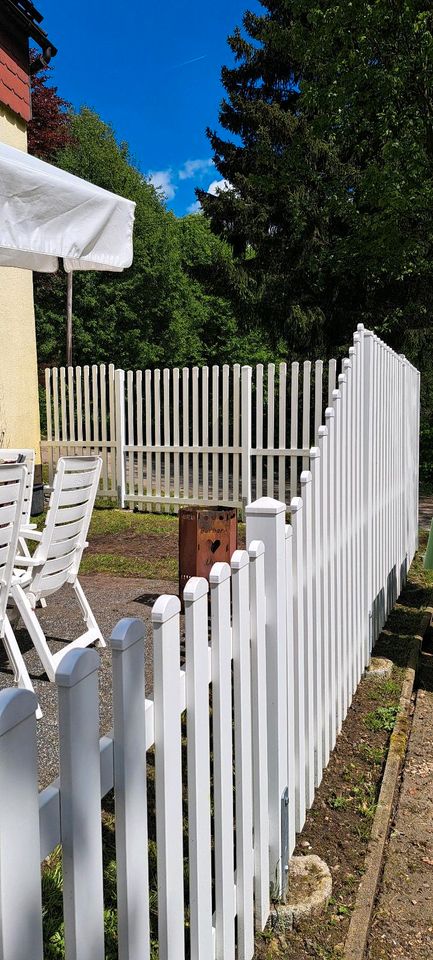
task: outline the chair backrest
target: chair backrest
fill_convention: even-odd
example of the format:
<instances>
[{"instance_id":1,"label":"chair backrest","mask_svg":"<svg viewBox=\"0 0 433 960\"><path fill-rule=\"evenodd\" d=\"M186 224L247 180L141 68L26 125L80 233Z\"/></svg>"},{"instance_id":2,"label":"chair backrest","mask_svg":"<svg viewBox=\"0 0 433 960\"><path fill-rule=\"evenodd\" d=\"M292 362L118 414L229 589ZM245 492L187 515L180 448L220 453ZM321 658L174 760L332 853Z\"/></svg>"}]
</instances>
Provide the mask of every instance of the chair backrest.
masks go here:
<instances>
[{"instance_id":1,"label":"chair backrest","mask_svg":"<svg viewBox=\"0 0 433 960\"><path fill-rule=\"evenodd\" d=\"M27 473L26 484L23 503L21 523L23 527L30 523L30 518L33 489L35 465L35 451L32 449L12 449L0 448L0 463L5 462L20 462L25 464L27 468Z\"/></svg>"},{"instance_id":2,"label":"chair backrest","mask_svg":"<svg viewBox=\"0 0 433 960\"><path fill-rule=\"evenodd\" d=\"M14 565L20 528L24 497L27 479L27 469L25 464L0 464L0 637L3 636L4 621Z\"/></svg>"},{"instance_id":3,"label":"chair backrest","mask_svg":"<svg viewBox=\"0 0 433 960\"><path fill-rule=\"evenodd\" d=\"M49 506L41 540L34 554L35 559L41 559L41 566L36 569L30 590L38 596L45 596L56 591L67 581L72 582L77 575L86 539L98 488L102 462L101 457L63 457L58 460Z\"/></svg>"}]
</instances>

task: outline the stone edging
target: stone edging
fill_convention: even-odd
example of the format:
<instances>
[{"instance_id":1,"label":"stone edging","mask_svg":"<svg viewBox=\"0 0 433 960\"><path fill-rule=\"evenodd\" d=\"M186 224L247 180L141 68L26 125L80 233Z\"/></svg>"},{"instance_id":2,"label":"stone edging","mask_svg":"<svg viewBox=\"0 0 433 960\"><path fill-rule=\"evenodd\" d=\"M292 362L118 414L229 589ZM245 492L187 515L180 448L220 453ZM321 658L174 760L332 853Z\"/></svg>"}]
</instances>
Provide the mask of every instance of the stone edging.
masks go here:
<instances>
[{"instance_id":1,"label":"stone edging","mask_svg":"<svg viewBox=\"0 0 433 960\"><path fill-rule=\"evenodd\" d=\"M433 613L429 607L422 620L419 634L414 636L405 675L394 729L391 735L388 754L365 862L365 871L359 886L353 912L351 918L343 952L344 960L363 960L377 891L381 875L385 849L393 807L393 803L398 779L406 752L410 723L410 706L422 643L425 634L430 625Z\"/></svg>"}]
</instances>

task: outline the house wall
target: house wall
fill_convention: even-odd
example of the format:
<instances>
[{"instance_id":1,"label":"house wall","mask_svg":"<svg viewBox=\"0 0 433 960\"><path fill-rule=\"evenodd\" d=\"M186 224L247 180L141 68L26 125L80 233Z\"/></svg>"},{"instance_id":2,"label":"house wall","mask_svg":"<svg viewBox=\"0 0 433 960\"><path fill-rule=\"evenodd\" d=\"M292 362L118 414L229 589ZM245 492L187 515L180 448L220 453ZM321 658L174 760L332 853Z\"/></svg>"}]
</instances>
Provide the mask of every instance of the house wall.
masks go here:
<instances>
[{"instance_id":1,"label":"house wall","mask_svg":"<svg viewBox=\"0 0 433 960\"><path fill-rule=\"evenodd\" d=\"M15 268L0 267L0 446L35 448L38 462L40 458L40 432L36 344L32 272ZM27 146L26 122L0 103L0 141L26 152Z\"/></svg>"}]
</instances>

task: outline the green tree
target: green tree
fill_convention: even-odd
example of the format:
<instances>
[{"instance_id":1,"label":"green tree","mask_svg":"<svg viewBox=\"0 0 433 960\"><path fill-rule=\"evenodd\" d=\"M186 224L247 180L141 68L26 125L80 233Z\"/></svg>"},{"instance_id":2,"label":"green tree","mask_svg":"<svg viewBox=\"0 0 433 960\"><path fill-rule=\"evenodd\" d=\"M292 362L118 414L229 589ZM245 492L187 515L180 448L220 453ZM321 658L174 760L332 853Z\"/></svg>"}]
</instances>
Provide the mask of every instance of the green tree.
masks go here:
<instances>
[{"instance_id":1,"label":"green tree","mask_svg":"<svg viewBox=\"0 0 433 960\"><path fill-rule=\"evenodd\" d=\"M245 12L242 31L238 27L228 41L236 63L221 72L226 94L220 109L221 132L208 131L216 166L230 187L214 197L197 192L214 232L232 245L239 284L231 294L235 309L284 340L290 353L345 352L357 323L364 322L415 363L422 372L422 456L424 476L433 480L433 458L430 452L433 433L433 383L431 374L433 287L433 15L431 2L416 0L263 0L261 13ZM243 303L237 296L238 290L248 291Z\"/></svg>"},{"instance_id":2,"label":"green tree","mask_svg":"<svg viewBox=\"0 0 433 960\"><path fill-rule=\"evenodd\" d=\"M70 172L135 201L134 260L131 268L121 274L89 272L77 273L74 277L74 361L78 363L113 362L119 366L137 368L163 364L199 363L211 359L227 358L229 345L236 345L236 325L233 314L224 294L225 278L231 267L232 255L228 247L211 233L209 225L201 215L178 219L166 209L162 199L133 163L126 144L118 144L113 129L87 107L70 116L71 141L57 156L57 164ZM60 273L56 276L38 276L35 280L37 327L39 356L42 363L63 363L65 354L65 277Z\"/></svg>"},{"instance_id":3,"label":"green tree","mask_svg":"<svg viewBox=\"0 0 433 960\"><path fill-rule=\"evenodd\" d=\"M238 269L252 292L258 319L282 332L289 346L306 338L325 345L343 345L359 320L372 324L396 343L406 329L424 325L432 307L433 177L433 15L430 4L408 0L353 0L348 4L327 0L267 0L261 14L245 13L242 31L237 28L229 39L236 65L221 72L226 94L221 106L220 121L229 138L209 130L216 166L231 188L213 196L198 194L215 232L225 237L233 247Z\"/></svg>"}]
</instances>

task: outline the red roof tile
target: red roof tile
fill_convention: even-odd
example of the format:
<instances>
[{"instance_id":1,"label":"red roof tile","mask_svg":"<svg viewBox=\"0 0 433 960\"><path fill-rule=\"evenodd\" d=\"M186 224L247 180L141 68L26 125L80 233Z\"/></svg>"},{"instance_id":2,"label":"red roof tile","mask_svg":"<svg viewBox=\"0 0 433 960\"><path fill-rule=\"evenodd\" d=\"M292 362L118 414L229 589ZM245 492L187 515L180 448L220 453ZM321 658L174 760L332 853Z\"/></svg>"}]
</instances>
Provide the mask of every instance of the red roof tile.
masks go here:
<instances>
[{"instance_id":1,"label":"red roof tile","mask_svg":"<svg viewBox=\"0 0 433 960\"><path fill-rule=\"evenodd\" d=\"M0 49L0 103L2 103L27 122L31 119L31 112L30 83L28 76L22 68L17 65L14 61L4 50Z\"/></svg>"}]
</instances>

